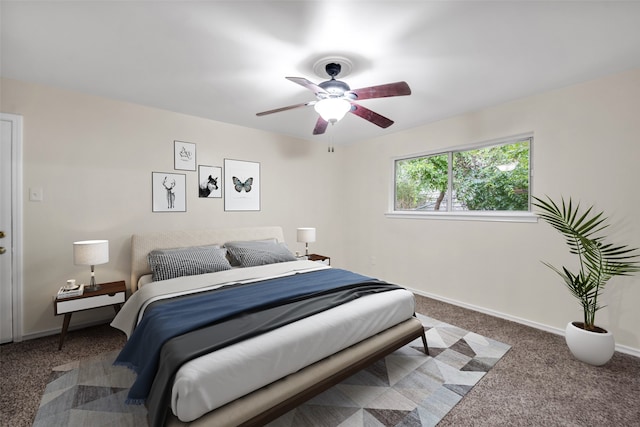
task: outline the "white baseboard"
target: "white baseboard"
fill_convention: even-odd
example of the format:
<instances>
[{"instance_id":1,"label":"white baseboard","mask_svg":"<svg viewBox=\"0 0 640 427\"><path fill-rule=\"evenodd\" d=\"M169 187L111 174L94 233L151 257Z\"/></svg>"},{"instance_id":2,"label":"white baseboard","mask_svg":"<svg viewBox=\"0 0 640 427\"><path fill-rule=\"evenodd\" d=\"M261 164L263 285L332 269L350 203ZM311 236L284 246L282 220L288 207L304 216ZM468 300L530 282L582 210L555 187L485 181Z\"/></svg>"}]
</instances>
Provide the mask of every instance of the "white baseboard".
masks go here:
<instances>
[{"instance_id":1,"label":"white baseboard","mask_svg":"<svg viewBox=\"0 0 640 427\"><path fill-rule=\"evenodd\" d=\"M489 315L518 323L561 336L565 335L564 329L554 327L503 313L481 307L425 292L414 289L408 288L408 289L416 294L447 303ZM616 351L634 356L640 358L640 349L637 349L616 343L615 348ZM422 313L427 315L429 313Z\"/></svg>"},{"instance_id":2,"label":"white baseboard","mask_svg":"<svg viewBox=\"0 0 640 427\"><path fill-rule=\"evenodd\" d=\"M49 329L28 334L22 336L22 340L27 340L39 338L59 334L61 333L61 327ZM68 331L72 331L98 325L110 323L114 317L111 317L111 319L105 318L105 319L75 324L69 327Z\"/></svg>"}]
</instances>

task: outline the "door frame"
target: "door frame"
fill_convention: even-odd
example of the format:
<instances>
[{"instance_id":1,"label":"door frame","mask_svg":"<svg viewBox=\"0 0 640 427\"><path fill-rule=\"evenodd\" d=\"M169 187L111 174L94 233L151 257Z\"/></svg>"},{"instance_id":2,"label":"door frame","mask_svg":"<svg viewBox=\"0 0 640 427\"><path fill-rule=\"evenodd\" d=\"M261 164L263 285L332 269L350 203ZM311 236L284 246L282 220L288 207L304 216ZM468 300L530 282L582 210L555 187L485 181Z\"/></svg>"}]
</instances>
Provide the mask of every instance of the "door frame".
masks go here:
<instances>
[{"instance_id":1,"label":"door frame","mask_svg":"<svg viewBox=\"0 0 640 427\"><path fill-rule=\"evenodd\" d=\"M12 299L13 335L13 342L22 342L23 334L23 237L23 116L14 114L0 113L0 120L12 122L11 153L11 222L12 245L10 249L12 254L11 277Z\"/></svg>"}]
</instances>

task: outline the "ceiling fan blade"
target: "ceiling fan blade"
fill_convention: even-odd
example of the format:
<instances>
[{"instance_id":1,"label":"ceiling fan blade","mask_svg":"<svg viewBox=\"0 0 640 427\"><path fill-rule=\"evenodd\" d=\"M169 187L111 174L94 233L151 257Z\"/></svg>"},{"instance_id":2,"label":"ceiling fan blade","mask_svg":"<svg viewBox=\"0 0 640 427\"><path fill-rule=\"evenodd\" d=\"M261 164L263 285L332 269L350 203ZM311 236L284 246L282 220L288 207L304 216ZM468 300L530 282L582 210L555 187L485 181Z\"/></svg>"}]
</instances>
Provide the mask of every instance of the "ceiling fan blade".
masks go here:
<instances>
[{"instance_id":1,"label":"ceiling fan blade","mask_svg":"<svg viewBox=\"0 0 640 427\"><path fill-rule=\"evenodd\" d=\"M402 81L399 82L363 88L351 90L345 93L346 96L359 100L376 98L411 95L411 90L406 82ZM355 95L355 98L352 96Z\"/></svg>"},{"instance_id":2,"label":"ceiling fan blade","mask_svg":"<svg viewBox=\"0 0 640 427\"><path fill-rule=\"evenodd\" d=\"M362 106L352 102L352 108L350 112L382 128L386 128L392 125L395 122L377 113Z\"/></svg>"},{"instance_id":3,"label":"ceiling fan blade","mask_svg":"<svg viewBox=\"0 0 640 427\"><path fill-rule=\"evenodd\" d=\"M313 131L313 135L315 135L324 134L327 128L328 124L328 122L321 117L318 117L318 119L315 126Z\"/></svg>"},{"instance_id":4,"label":"ceiling fan blade","mask_svg":"<svg viewBox=\"0 0 640 427\"><path fill-rule=\"evenodd\" d=\"M310 81L305 78L299 77L287 77L285 78L304 87L312 91L316 96L321 93L324 94L328 94L325 89Z\"/></svg>"},{"instance_id":5,"label":"ceiling fan blade","mask_svg":"<svg viewBox=\"0 0 640 427\"><path fill-rule=\"evenodd\" d=\"M270 114L289 110L297 108L302 107L313 105L318 101L309 101L311 102L302 103L288 106L261 112L255 114L258 116L262 116Z\"/></svg>"}]
</instances>

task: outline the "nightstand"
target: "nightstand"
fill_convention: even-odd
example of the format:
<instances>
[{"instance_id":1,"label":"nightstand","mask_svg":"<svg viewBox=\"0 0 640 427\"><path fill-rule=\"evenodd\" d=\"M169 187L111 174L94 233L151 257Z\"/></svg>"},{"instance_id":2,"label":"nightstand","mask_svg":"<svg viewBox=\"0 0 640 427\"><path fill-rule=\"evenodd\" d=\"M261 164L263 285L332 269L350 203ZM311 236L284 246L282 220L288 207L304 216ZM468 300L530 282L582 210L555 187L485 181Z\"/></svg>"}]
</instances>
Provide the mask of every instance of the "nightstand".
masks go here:
<instances>
[{"instance_id":1,"label":"nightstand","mask_svg":"<svg viewBox=\"0 0 640 427\"><path fill-rule=\"evenodd\" d=\"M61 351L71 318L74 312L86 310L112 305L117 314L121 306L125 302L126 290L126 286L124 281L119 281L101 284L101 288L97 291L91 292L85 290L83 295L61 299L55 299L54 304L54 311L55 315L65 314L59 345Z\"/></svg>"},{"instance_id":2,"label":"nightstand","mask_svg":"<svg viewBox=\"0 0 640 427\"><path fill-rule=\"evenodd\" d=\"M325 256L317 254L309 254L308 256L308 260L314 261L322 264L329 265L330 265L330 257Z\"/></svg>"}]
</instances>

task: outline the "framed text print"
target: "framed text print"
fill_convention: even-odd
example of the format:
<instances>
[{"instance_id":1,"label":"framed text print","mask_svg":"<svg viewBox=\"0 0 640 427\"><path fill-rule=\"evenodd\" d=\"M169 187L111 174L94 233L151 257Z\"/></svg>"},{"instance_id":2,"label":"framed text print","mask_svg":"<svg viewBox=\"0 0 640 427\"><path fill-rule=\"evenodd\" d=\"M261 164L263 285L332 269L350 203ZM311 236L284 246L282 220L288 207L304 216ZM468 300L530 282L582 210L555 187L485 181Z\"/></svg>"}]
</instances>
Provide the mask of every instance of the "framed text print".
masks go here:
<instances>
[{"instance_id":1,"label":"framed text print","mask_svg":"<svg viewBox=\"0 0 640 427\"><path fill-rule=\"evenodd\" d=\"M198 167L199 198L222 198L222 168L220 167L200 165Z\"/></svg>"},{"instance_id":2,"label":"framed text print","mask_svg":"<svg viewBox=\"0 0 640 427\"><path fill-rule=\"evenodd\" d=\"M181 174L158 172L152 172L152 212L186 212L186 174Z\"/></svg>"},{"instance_id":3,"label":"framed text print","mask_svg":"<svg viewBox=\"0 0 640 427\"><path fill-rule=\"evenodd\" d=\"M255 162L226 159L224 161L224 205L225 211L260 211L260 163Z\"/></svg>"},{"instance_id":4,"label":"framed text print","mask_svg":"<svg viewBox=\"0 0 640 427\"><path fill-rule=\"evenodd\" d=\"M174 169L181 170L196 171L196 144L187 142L178 141L174 141Z\"/></svg>"}]
</instances>

